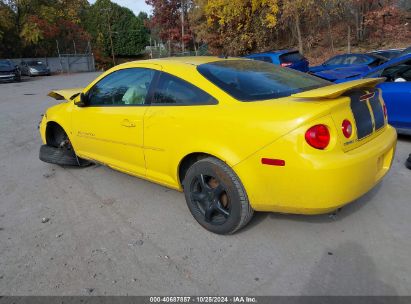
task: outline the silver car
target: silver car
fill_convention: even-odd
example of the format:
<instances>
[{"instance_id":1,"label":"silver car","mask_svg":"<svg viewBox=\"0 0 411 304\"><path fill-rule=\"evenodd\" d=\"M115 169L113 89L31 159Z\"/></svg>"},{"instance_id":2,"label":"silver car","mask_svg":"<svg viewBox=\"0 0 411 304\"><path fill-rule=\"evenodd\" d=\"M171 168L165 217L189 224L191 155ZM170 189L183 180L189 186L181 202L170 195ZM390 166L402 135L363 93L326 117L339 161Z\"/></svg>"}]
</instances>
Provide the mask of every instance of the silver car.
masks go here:
<instances>
[{"instance_id":1,"label":"silver car","mask_svg":"<svg viewBox=\"0 0 411 304\"><path fill-rule=\"evenodd\" d=\"M49 76L50 74L50 69L41 61L22 61L20 65L20 67L22 75L26 75L31 77L36 76L45 75Z\"/></svg>"}]
</instances>

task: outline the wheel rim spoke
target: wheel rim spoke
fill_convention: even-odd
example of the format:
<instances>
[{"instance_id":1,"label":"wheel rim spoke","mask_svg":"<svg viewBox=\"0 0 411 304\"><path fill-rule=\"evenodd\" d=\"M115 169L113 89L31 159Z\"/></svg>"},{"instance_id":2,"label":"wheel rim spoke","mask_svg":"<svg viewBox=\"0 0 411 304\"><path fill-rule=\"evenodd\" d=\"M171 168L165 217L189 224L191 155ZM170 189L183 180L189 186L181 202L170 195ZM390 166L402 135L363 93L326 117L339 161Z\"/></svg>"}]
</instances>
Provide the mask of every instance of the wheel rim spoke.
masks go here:
<instances>
[{"instance_id":1,"label":"wheel rim spoke","mask_svg":"<svg viewBox=\"0 0 411 304\"><path fill-rule=\"evenodd\" d=\"M204 193L200 192L195 192L191 193L191 196L193 200L199 202L203 202L205 198L205 197Z\"/></svg>"},{"instance_id":2,"label":"wheel rim spoke","mask_svg":"<svg viewBox=\"0 0 411 304\"><path fill-rule=\"evenodd\" d=\"M219 198L221 195L225 190L221 184L220 184L215 188L213 188L213 192L215 199L219 199Z\"/></svg>"},{"instance_id":3,"label":"wheel rim spoke","mask_svg":"<svg viewBox=\"0 0 411 304\"><path fill-rule=\"evenodd\" d=\"M228 218L229 214L229 212L225 209L224 208L221 203L222 202L218 201L215 206L215 210L219 213L221 214L226 218Z\"/></svg>"},{"instance_id":4,"label":"wheel rim spoke","mask_svg":"<svg viewBox=\"0 0 411 304\"><path fill-rule=\"evenodd\" d=\"M197 176L197 178L200 184L202 191L204 191L207 187L208 189L208 186L206 182L205 181L204 175L202 174L201 174Z\"/></svg>"},{"instance_id":5,"label":"wheel rim spoke","mask_svg":"<svg viewBox=\"0 0 411 304\"><path fill-rule=\"evenodd\" d=\"M212 214L214 210L213 206L211 205L207 207L205 211L205 218L206 222L210 222L211 220Z\"/></svg>"}]
</instances>

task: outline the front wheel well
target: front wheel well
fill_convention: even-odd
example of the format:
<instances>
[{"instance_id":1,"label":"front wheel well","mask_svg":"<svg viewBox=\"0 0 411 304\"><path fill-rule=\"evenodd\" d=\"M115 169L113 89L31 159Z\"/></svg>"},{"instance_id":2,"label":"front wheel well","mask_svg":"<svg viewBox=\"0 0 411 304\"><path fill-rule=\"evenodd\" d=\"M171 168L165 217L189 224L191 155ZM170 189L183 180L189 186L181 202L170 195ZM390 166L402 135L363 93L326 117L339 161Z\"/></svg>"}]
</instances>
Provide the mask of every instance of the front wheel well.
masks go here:
<instances>
[{"instance_id":1,"label":"front wheel well","mask_svg":"<svg viewBox=\"0 0 411 304\"><path fill-rule=\"evenodd\" d=\"M63 128L58 123L51 121L47 123L45 134L46 141L47 145L49 145L55 147L59 147L60 143L62 137L67 135Z\"/></svg>"}]
</instances>

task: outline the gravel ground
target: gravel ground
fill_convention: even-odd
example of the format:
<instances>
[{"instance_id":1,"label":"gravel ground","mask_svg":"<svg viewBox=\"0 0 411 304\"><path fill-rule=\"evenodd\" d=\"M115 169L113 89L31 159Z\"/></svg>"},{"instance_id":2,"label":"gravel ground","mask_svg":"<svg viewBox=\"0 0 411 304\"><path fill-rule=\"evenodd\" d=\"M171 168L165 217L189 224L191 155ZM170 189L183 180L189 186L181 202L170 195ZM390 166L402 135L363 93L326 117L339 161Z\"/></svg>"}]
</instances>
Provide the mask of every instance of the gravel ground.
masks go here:
<instances>
[{"instance_id":1,"label":"gravel ground","mask_svg":"<svg viewBox=\"0 0 411 304\"><path fill-rule=\"evenodd\" d=\"M247 228L232 236L220 236L209 233L196 223L187 209L183 194L97 165L82 169L71 169L50 165L39 161L38 152L41 142L37 127L42 112L56 102L45 95L52 89L83 86L96 77L96 73L32 78L16 84L6 83L0 85L0 295L11 295L215 295L411 295L411 171L404 167L404 162L411 149L411 137L400 138L392 170L382 183L366 195L335 215L304 216L257 213Z\"/></svg>"}]
</instances>

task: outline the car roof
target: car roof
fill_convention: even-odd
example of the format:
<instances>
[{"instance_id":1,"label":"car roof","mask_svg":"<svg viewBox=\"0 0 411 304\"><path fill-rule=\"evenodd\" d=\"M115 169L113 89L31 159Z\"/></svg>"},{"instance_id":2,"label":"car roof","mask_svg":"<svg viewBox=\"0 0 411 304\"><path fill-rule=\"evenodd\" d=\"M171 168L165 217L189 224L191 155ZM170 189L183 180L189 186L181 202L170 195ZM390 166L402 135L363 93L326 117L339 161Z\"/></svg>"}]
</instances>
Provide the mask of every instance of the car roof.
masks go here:
<instances>
[{"instance_id":1,"label":"car roof","mask_svg":"<svg viewBox=\"0 0 411 304\"><path fill-rule=\"evenodd\" d=\"M234 57L229 57L225 58L214 56L190 56L186 57L171 57L155 59L142 60L129 62L120 65L122 66L142 64L146 63L151 64L165 65L169 64L176 65L174 64L197 66L202 64L220 61L235 60L247 60L246 58Z\"/></svg>"},{"instance_id":2,"label":"car roof","mask_svg":"<svg viewBox=\"0 0 411 304\"><path fill-rule=\"evenodd\" d=\"M339 56L353 56L351 55L358 56L370 56L370 54L366 53L368 54L360 53L341 53L343 54L338 54L332 57L329 58L333 58Z\"/></svg>"},{"instance_id":3,"label":"car roof","mask_svg":"<svg viewBox=\"0 0 411 304\"><path fill-rule=\"evenodd\" d=\"M292 49L284 49L282 50L275 50L263 52L257 53L253 53L246 56L261 55L282 55L282 54L298 52L298 50Z\"/></svg>"},{"instance_id":4,"label":"car roof","mask_svg":"<svg viewBox=\"0 0 411 304\"><path fill-rule=\"evenodd\" d=\"M374 50L367 53L370 53L386 52L400 52L404 50L404 48L394 48L392 49L382 49Z\"/></svg>"}]
</instances>

